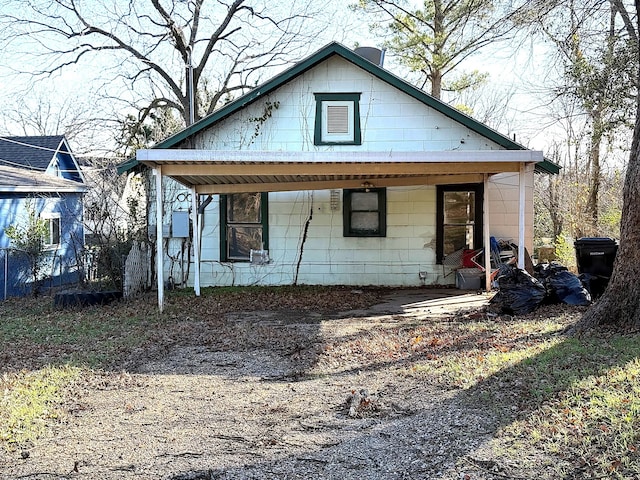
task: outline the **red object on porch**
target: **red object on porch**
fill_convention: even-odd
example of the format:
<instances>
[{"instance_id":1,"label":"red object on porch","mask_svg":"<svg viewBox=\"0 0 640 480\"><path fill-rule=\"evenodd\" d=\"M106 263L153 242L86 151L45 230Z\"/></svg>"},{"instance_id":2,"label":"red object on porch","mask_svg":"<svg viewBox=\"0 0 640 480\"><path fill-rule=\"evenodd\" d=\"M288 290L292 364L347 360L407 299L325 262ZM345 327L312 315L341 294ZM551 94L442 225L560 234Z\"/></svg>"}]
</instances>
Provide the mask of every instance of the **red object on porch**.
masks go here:
<instances>
[{"instance_id":1,"label":"red object on porch","mask_svg":"<svg viewBox=\"0 0 640 480\"><path fill-rule=\"evenodd\" d=\"M471 249L464 249L463 252L462 260L462 264L463 268L470 268L475 267L477 266L475 262L474 263L474 258L477 254L475 250Z\"/></svg>"},{"instance_id":2,"label":"red object on porch","mask_svg":"<svg viewBox=\"0 0 640 480\"><path fill-rule=\"evenodd\" d=\"M462 268L476 268L480 269L483 273L485 270L484 266L478 262L478 257L483 254L483 249L481 248L476 250L470 249L464 249L462 257Z\"/></svg>"}]
</instances>

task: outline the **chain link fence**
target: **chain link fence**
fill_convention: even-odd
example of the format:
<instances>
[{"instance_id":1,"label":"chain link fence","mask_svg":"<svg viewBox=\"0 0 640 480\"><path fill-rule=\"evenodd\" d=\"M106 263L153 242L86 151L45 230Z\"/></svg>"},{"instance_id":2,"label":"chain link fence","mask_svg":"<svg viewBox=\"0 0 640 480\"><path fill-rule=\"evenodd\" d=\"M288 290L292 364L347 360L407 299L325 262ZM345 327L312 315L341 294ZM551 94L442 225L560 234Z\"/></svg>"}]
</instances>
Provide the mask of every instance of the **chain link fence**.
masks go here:
<instances>
[{"instance_id":1,"label":"chain link fence","mask_svg":"<svg viewBox=\"0 0 640 480\"><path fill-rule=\"evenodd\" d=\"M11 297L23 297L35 293L51 293L73 288L95 291L107 289L121 291L125 298L129 298L149 289L152 282L152 271L151 250L145 243L134 243L129 250L117 249L109 246L88 248L77 258L62 258L54 251L47 257L42 270L41 278L34 281L31 271L31 262L26 253L12 248L0 248L0 299L5 300Z\"/></svg>"},{"instance_id":2,"label":"chain link fence","mask_svg":"<svg viewBox=\"0 0 640 480\"><path fill-rule=\"evenodd\" d=\"M59 257L56 251L50 252L43 260L39 268L40 275L34 279L32 271L32 262L28 255L23 251L11 248L1 248L0 253L0 296L4 300L10 297L19 297L37 293L46 293L83 282L84 276L83 267L75 259Z\"/></svg>"}]
</instances>

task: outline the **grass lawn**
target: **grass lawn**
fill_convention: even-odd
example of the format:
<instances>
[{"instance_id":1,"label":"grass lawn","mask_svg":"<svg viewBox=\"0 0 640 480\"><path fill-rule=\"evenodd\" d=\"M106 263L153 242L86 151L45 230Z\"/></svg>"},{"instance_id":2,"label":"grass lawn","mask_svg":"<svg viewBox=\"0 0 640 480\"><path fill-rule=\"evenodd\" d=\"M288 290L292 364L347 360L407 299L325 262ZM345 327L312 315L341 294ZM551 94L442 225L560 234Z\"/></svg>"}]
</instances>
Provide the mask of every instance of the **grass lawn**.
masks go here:
<instances>
[{"instance_id":1,"label":"grass lawn","mask_svg":"<svg viewBox=\"0 0 640 480\"><path fill-rule=\"evenodd\" d=\"M640 334L597 333L581 338L567 337L563 332L566 326L580 316L580 310L563 307L542 309L524 317L496 317L481 312L457 318L416 323L410 328L370 332L337 344L327 344L326 348L336 359L341 355L393 358L402 365L397 374L431 383L444 389L459 389L498 413L503 412L505 420L496 436L506 456L523 459L523 452L538 450L559 458L571 465L574 479L577 471L584 478L640 478ZM165 314L159 315L153 300L61 311L48 298L13 300L0 304L0 365L5 365L0 372L0 442L5 449L17 449L42 435L48 423L65 414L63 407L66 391L81 377L99 369L117 368L122 359L136 349L170 336L177 324L184 329L203 311L213 319L222 312L242 308L303 308L320 309L334 306L330 294L323 300L324 291L253 289L248 301L246 293L233 290L205 292L213 307L196 312L193 298L180 294L170 294ZM310 297L321 298L321 305L311 305ZM373 295L362 300L371 304L376 299ZM515 404L519 413L512 413Z\"/></svg>"}]
</instances>

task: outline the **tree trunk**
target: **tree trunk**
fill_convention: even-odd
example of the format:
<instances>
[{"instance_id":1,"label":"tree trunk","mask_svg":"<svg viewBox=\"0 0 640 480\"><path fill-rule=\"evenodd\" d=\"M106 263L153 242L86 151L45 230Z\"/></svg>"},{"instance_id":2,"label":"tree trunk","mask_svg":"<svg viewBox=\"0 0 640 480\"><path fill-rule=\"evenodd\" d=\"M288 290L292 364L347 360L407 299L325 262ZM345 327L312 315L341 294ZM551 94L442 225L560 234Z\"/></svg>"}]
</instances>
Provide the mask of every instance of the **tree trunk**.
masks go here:
<instances>
[{"instance_id":1,"label":"tree trunk","mask_svg":"<svg viewBox=\"0 0 640 480\"><path fill-rule=\"evenodd\" d=\"M440 100L441 96L442 78L440 70L436 70L432 72L431 81L431 95L436 98Z\"/></svg>"},{"instance_id":2,"label":"tree trunk","mask_svg":"<svg viewBox=\"0 0 640 480\"><path fill-rule=\"evenodd\" d=\"M623 331L640 327L640 171L640 101L638 104L632 146L623 191L623 206L621 224L620 242L612 275L608 286L603 295L586 313L583 317L573 328L573 333L581 333L587 330L599 327L610 327Z\"/></svg>"},{"instance_id":3,"label":"tree trunk","mask_svg":"<svg viewBox=\"0 0 640 480\"><path fill-rule=\"evenodd\" d=\"M433 22L434 42L430 68L431 76L431 95L438 99L441 99L442 79L442 63L443 49L444 47L442 38L446 38L444 30L444 19L445 19L441 0L436 0L433 2L434 14Z\"/></svg>"},{"instance_id":4,"label":"tree trunk","mask_svg":"<svg viewBox=\"0 0 640 480\"><path fill-rule=\"evenodd\" d=\"M553 242L562 234L563 228L563 219L560 208L561 199L558 184L558 180L550 178L548 187L549 201L549 212L552 223L553 235Z\"/></svg>"}]
</instances>

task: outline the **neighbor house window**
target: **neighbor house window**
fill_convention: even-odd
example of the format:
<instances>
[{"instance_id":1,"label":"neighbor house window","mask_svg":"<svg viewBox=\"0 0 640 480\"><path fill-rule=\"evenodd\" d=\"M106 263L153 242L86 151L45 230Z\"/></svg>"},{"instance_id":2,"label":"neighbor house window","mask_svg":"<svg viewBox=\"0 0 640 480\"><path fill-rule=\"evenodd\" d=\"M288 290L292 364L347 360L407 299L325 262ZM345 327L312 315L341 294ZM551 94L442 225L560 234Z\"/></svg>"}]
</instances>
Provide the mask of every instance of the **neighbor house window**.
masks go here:
<instances>
[{"instance_id":1,"label":"neighbor house window","mask_svg":"<svg viewBox=\"0 0 640 480\"><path fill-rule=\"evenodd\" d=\"M221 261L250 261L251 250L268 249L268 193L238 193L238 194L221 195L221 224L222 228L221 243Z\"/></svg>"},{"instance_id":2,"label":"neighbor house window","mask_svg":"<svg viewBox=\"0 0 640 480\"><path fill-rule=\"evenodd\" d=\"M344 190L343 207L343 214L344 236L349 237L359 236L362 237L382 237L386 236L386 189L382 188L370 188L372 189Z\"/></svg>"},{"instance_id":3,"label":"neighbor house window","mask_svg":"<svg viewBox=\"0 0 640 480\"><path fill-rule=\"evenodd\" d=\"M360 93L315 93L316 107L314 138L314 145L332 145L336 144L361 145L360 113L359 108Z\"/></svg>"},{"instance_id":4,"label":"neighbor house window","mask_svg":"<svg viewBox=\"0 0 640 480\"><path fill-rule=\"evenodd\" d=\"M483 240L482 215L483 184L467 184L465 185L445 185L437 187L437 233L436 254L437 262L441 263L448 256L462 249L476 249L481 248Z\"/></svg>"},{"instance_id":5,"label":"neighbor house window","mask_svg":"<svg viewBox=\"0 0 640 480\"><path fill-rule=\"evenodd\" d=\"M47 248L54 248L59 246L60 242L60 218L58 214L48 214L47 216L43 215L42 218L45 222L44 243Z\"/></svg>"}]
</instances>

